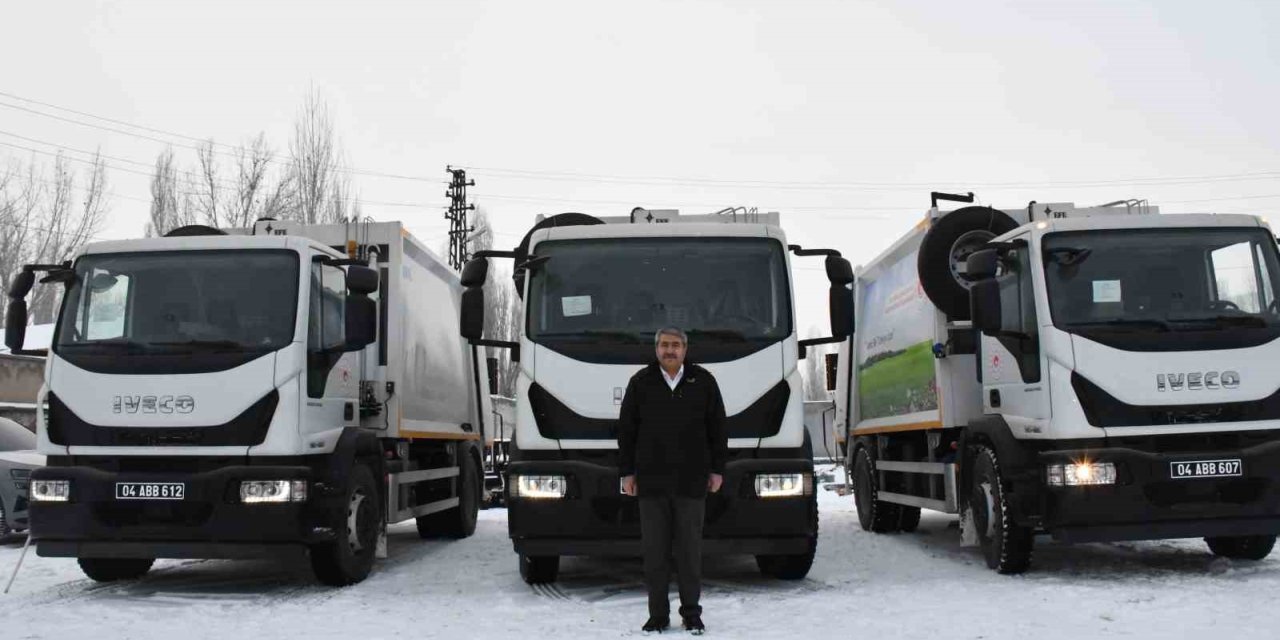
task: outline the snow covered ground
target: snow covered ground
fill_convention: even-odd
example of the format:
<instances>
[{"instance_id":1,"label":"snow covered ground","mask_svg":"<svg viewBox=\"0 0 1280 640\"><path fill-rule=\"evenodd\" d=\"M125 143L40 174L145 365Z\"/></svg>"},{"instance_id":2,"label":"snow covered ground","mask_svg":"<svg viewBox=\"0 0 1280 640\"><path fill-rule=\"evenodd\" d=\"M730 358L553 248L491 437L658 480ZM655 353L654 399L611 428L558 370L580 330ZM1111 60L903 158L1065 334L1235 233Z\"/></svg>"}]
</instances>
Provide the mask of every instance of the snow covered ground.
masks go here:
<instances>
[{"instance_id":1,"label":"snow covered ground","mask_svg":"<svg viewBox=\"0 0 1280 640\"><path fill-rule=\"evenodd\" d=\"M1214 559L1200 540L1067 547L1039 540L1033 571L1023 576L1000 576L988 571L976 549L959 549L954 519L927 512L918 533L876 536L859 530L851 498L822 491L819 555L807 580L789 583L762 579L750 558L708 558L705 569L704 618L713 636L741 638L1066 638L1082 640L1098 637L1245 639L1279 637L1280 554L1258 564ZM564 640L636 635L646 616L639 561L567 559L558 584L534 589L521 582L507 536L505 510L483 511L476 535L460 542L419 541L413 526L397 525L389 536L391 559L382 562L366 582L343 590L317 586L307 567L268 562L164 561L140 582L101 586L83 577L73 560L39 558L30 553L10 595L0 597L0 637L76 639L119 638L194 640L200 638L541 638ZM21 548L13 542L0 546L0 576L6 581Z\"/></svg>"}]
</instances>

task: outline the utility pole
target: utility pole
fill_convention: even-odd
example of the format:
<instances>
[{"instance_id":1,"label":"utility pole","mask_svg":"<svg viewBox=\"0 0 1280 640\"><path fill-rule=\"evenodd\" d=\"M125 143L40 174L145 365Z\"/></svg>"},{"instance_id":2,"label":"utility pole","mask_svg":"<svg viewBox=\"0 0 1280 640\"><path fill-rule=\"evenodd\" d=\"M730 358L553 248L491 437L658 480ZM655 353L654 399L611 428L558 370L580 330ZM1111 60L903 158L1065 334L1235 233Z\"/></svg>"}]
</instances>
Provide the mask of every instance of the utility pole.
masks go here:
<instances>
[{"instance_id":1,"label":"utility pole","mask_svg":"<svg viewBox=\"0 0 1280 640\"><path fill-rule=\"evenodd\" d=\"M452 180L446 193L451 202L445 217L450 221L449 240L450 238L449 262L452 267L460 271L469 258L468 238L475 229L468 226L467 212L475 209L475 205L467 203L467 197L466 188L475 184L473 180L468 180L464 169L457 169L447 166L447 171L451 174Z\"/></svg>"}]
</instances>

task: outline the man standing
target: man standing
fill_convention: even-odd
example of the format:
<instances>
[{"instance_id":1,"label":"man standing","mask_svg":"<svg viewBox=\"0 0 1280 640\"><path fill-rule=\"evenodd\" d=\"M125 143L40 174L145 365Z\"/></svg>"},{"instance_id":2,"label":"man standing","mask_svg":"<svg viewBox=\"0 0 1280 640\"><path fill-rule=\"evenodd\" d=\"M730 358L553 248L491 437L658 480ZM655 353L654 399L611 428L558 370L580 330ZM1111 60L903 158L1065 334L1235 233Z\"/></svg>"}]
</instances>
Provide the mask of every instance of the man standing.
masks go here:
<instances>
[{"instance_id":1,"label":"man standing","mask_svg":"<svg viewBox=\"0 0 1280 640\"><path fill-rule=\"evenodd\" d=\"M648 588L649 619L642 628L646 632L661 632L669 627L668 583L670 576L669 558L675 558L681 605L679 611L685 629L699 635L706 630L701 619L700 595L701 549L706 494L720 490L727 453L724 404L715 378L703 368L691 363L686 365L687 337L681 329L670 327L659 330L655 336L657 362L648 365L631 378L622 401L618 431L619 465L624 493L639 497L645 580Z\"/></svg>"}]
</instances>

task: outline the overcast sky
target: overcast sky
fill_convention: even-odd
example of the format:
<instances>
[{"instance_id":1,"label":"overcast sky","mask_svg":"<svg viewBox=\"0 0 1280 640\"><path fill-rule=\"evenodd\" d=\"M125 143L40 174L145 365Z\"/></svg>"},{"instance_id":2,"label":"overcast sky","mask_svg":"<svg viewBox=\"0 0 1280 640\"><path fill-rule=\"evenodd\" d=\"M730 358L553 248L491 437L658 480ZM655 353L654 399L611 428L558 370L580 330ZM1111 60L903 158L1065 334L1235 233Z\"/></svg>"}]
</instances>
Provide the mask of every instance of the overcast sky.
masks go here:
<instances>
[{"instance_id":1,"label":"overcast sky","mask_svg":"<svg viewBox=\"0 0 1280 640\"><path fill-rule=\"evenodd\" d=\"M514 245L538 213L573 211L621 216L635 205L704 213L735 204L779 211L791 242L841 249L855 264L873 257L920 218L932 189L973 190L984 203L1016 208L1029 200L1089 203L1146 197L1166 211L1269 212L1280 202L1280 46L1276 42L1280 2L1240 2L833 2L263 2L13 2L0 9L0 142L43 150L99 148L113 157L151 164L164 144L99 128L127 129L22 99L230 145L262 132L283 151L292 119L312 86L328 99L352 168L422 178L414 180L358 175L354 187L367 202L419 204L424 206L364 205L376 219L401 219L434 247L444 239L445 165L469 166L476 200L493 218L499 244ZM108 173L115 196L105 238L140 236L147 215L148 177L113 169ZM817 262L797 274L802 328L825 323L825 286ZM149 133L175 142L180 161L191 162L190 140ZM16 109L12 106L96 124L91 128ZM0 158L32 153L0 144ZM147 169L109 160L115 168Z\"/></svg>"}]
</instances>

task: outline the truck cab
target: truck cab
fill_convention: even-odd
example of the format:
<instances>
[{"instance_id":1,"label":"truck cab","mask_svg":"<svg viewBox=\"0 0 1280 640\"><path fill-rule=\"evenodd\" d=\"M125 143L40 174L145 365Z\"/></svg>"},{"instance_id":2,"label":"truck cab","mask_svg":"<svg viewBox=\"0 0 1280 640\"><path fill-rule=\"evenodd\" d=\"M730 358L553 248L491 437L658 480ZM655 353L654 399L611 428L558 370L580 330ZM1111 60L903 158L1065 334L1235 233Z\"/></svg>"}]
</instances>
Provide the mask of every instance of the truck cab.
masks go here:
<instances>
[{"instance_id":1,"label":"truck cab","mask_svg":"<svg viewBox=\"0 0 1280 640\"><path fill-rule=\"evenodd\" d=\"M398 223L323 226L264 220L246 231L186 226L164 237L94 243L67 264L27 266L11 289L5 340L17 353L22 349L26 296L38 273L65 290L40 395L37 449L48 457L48 466L33 472L30 486L32 538L41 556L76 557L87 575L102 581L142 576L157 558L238 558L295 556L311 562L319 580L336 586L361 581L371 569L387 524L415 516L422 531L469 533L480 486L478 449L487 402L472 350L460 340L438 340L456 332L456 315L437 310L456 306L461 292L457 277L420 249ZM432 362L409 360L434 340ZM425 316L414 304L434 310Z\"/></svg>"},{"instance_id":2,"label":"truck cab","mask_svg":"<svg viewBox=\"0 0 1280 640\"><path fill-rule=\"evenodd\" d=\"M813 485L812 447L803 425L803 388L797 363L810 341L797 341L790 264L791 251L774 213L754 219L641 211L624 218L599 218L572 213L541 219L516 251L486 253L464 271L463 282L481 296L489 257L513 257L524 306L524 331L517 348L519 363L515 432L507 478L510 533L525 580L533 583L554 581L561 555L640 555L640 532L637 500L621 493L617 456L617 420L628 380L643 366L654 361L654 333L664 326L680 326L689 336L688 361L704 366L718 381L726 407L730 454L721 491L708 497L705 552L755 554L763 573L786 578L803 577L812 562L817 536L817 508ZM480 320L463 316L462 325L479 344L495 344L479 335ZM838 255L832 257L851 281L851 268Z\"/></svg>"},{"instance_id":3,"label":"truck cab","mask_svg":"<svg viewBox=\"0 0 1280 640\"><path fill-rule=\"evenodd\" d=\"M1063 542L1203 537L1214 554L1243 558L1265 557L1280 531L1280 415L1275 411L1280 377L1271 364L1280 353L1276 240L1265 224L1252 215L1162 214L1144 204L1088 208L1034 203L1021 211L973 207L931 214L924 224L859 273L859 335L842 349L843 400L838 415L850 433L850 472L864 528L883 532L915 528L920 507L961 514L965 542L981 546L991 568L1014 574L1029 567L1034 534L1046 533ZM875 293L900 264L910 264L920 295L893 311ZM898 333L918 332L922 354L906 367L909 349L886 348L883 328L896 312ZM884 387L880 364L893 362L921 373L919 389Z\"/></svg>"}]
</instances>

